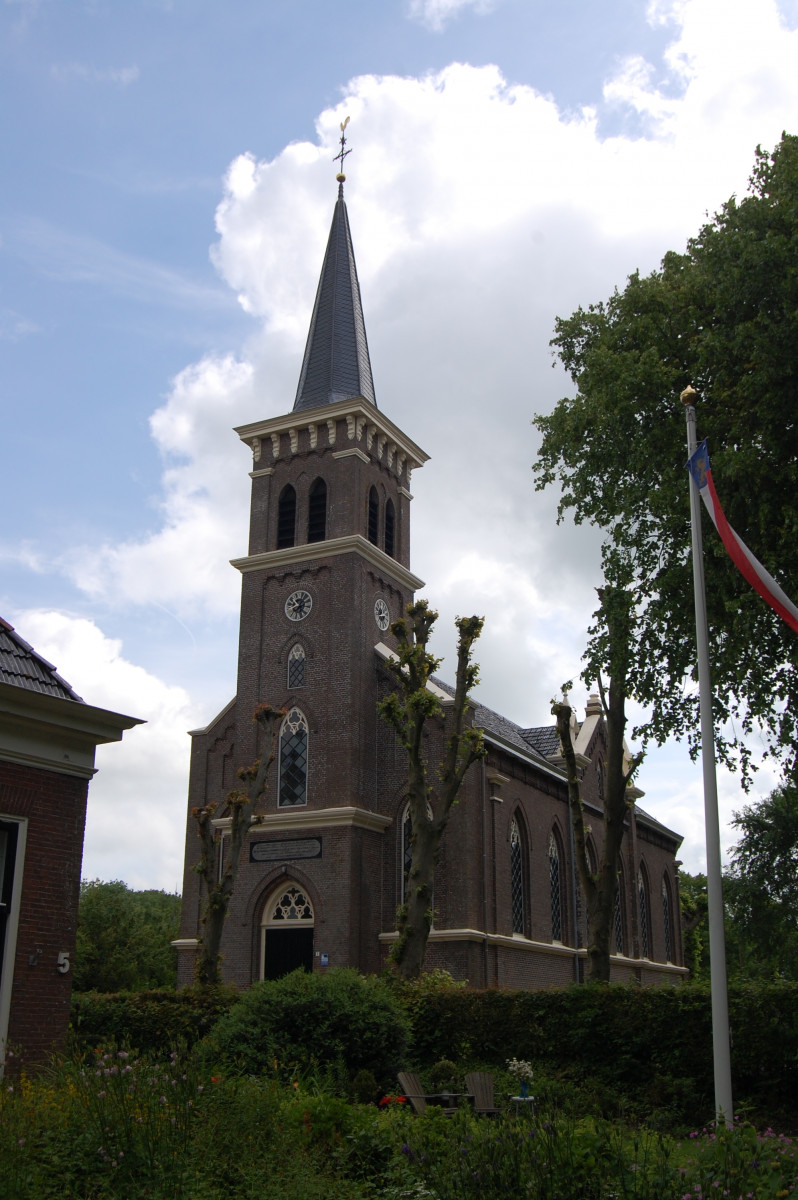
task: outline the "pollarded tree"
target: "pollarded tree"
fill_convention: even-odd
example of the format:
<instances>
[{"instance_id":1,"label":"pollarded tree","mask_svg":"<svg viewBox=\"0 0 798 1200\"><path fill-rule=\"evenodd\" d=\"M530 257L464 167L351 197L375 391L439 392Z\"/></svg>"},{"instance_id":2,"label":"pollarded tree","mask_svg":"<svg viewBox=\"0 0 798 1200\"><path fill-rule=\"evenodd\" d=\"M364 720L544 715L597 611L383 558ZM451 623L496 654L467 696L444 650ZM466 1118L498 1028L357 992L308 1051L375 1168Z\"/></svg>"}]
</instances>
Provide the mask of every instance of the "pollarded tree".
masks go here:
<instances>
[{"instance_id":1,"label":"pollarded tree","mask_svg":"<svg viewBox=\"0 0 798 1200\"><path fill-rule=\"evenodd\" d=\"M567 701L553 703L553 709L566 769L569 804L579 875L586 901L590 935L587 951L589 982L609 982L611 946L622 843L629 811L634 801L629 791L634 773L642 760L642 754L627 758L625 746L628 652L634 621L633 605L629 593L619 589L606 588L599 592L600 606L592 632L595 638L594 651L585 675L596 679L607 729L607 742L602 819L603 833L599 862L594 871L588 850L587 833L571 727L572 710ZM609 683L605 690L601 667L608 671Z\"/></svg>"},{"instance_id":2,"label":"pollarded tree","mask_svg":"<svg viewBox=\"0 0 798 1200\"><path fill-rule=\"evenodd\" d=\"M633 588L640 614L629 649L628 689L652 714L639 733L660 743L669 735L688 736L695 753L699 736L697 691L684 681L695 677L695 644L690 556L690 522L682 390L691 383L699 390L698 435L708 439L715 483L730 523L789 594L795 590L798 570L798 138L785 135L771 155L758 149L748 196L728 201L688 244L685 254L669 253L651 276L631 275L623 291L557 322L553 346L576 385L576 396L561 400L550 414L534 418L543 438L535 468L538 488L557 483L562 490L559 511L604 529L604 578L610 586ZM798 742L798 638L743 581L705 516L705 565L716 728L731 720L743 734L760 725L765 730L771 753L789 766ZM718 740L721 755L732 761L734 741ZM744 745L737 743L745 776L748 764Z\"/></svg>"},{"instance_id":3,"label":"pollarded tree","mask_svg":"<svg viewBox=\"0 0 798 1200\"><path fill-rule=\"evenodd\" d=\"M210 804L192 809L192 816L197 820L202 849L200 858L195 868L201 879L204 896L204 907L201 919L202 929L195 967L195 976L199 984L212 986L220 984L220 951L224 925L239 869L242 850L248 833L261 815L257 809L266 792L269 770L276 757L280 725L286 714L286 709L276 709L267 704L260 704L252 717L263 728L261 757L250 767L237 771L242 788L230 790L224 802L230 819L228 847L213 822L218 806Z\"/></svg>"},{"instance_id":4,"label":"pollarded tree","mask_svg":"<svg viewBox=\"0 0 798 1200\"><path fill-rule=\"evenodd\" d=\"M478 666L471 661L473 645L483 629L483 617L458 618L457 666L454 699L445 709L436 693L427 684L441 662L427 651L428 639L438 615L424 599L407 606L407 616L390 625L397 642L397 655L386 664L396 677L396 690L378 704L379 713L394 730L408 757L408 799L411 822L411 860L405 899L398 913L398 937L390 956L399 976L405 979L416 979L421 972L432 919L432 901L434 872L440 846L450 813L469 766L486 755L481 731L467 724L468 695L478 681ZM430 721L443 723L444 755L437 767L427 761L423 743L425 728Z\"/></svg>"}]
</instances>

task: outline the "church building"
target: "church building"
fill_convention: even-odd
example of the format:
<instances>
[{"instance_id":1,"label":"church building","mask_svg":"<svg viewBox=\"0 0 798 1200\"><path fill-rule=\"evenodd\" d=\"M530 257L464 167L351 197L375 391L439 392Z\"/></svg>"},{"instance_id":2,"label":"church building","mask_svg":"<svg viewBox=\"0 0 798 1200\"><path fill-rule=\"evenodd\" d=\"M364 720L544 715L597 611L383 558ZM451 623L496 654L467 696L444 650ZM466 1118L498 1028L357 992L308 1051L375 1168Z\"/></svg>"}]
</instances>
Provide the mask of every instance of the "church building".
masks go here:
<instances>
[{"instance_id":1,"label":"church building","mask_svg":"<svg viewBox=\"0 0 798 1200\"><path fill-rule=\"evenodd\" d=\"M428 461L424 450L377 406L341 174L339 188L293 409L288 414L245 425L235 430L252 451L252 495L248 554L233 561L242 578L237 694L208 727L192 732L181 937L178 941L180 984L192 982L202 904L197 866L201 846L192 809L215 803L219 860L226 850L224 796L261 751L253 711L262 702L286 708L262 817L249 834L226 923L222 950L224 979L241 987L301 967L316 971L347 965L369 974L383 968L393 939L410 862L406 753L377 713L377 701L394 689L386 663L395 645L389 628L424 584L410 570L411 473ZM483 729L489 756L469 770L443 840L434 886L434 918L424 967L442 967L475 986L544 987L582 979L588 932L574 858L564 770L554 725L524 729L474 701L468 719ZM613 979L673 983L684 976L675 856L682 838L631 805L615 908ZM597 697L590 697L584 719L574 730L586 808L595 815L592 853L599 851L606 733ZM437 681L442 704L451 703L450 688ZM430 756L442 733L430 731Z\"/></svg>"}]
</instances>

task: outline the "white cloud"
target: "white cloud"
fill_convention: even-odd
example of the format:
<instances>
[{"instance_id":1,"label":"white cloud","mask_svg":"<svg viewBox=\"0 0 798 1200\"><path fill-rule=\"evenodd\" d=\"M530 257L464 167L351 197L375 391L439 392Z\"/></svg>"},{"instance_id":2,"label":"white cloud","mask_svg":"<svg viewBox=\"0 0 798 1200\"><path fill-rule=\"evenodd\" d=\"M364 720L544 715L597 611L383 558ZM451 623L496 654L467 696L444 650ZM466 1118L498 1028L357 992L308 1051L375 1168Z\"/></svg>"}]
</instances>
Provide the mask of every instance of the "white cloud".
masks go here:
<instances>
[{"instance_id":1,"label":"white cloud","mask_svg":"<svg viewBox=\"0 0 798 1200\"><path fill-rule=\"evenodd\" d=\"M128 67L116 68L98 68L82 63L73 61L65 64L54 64L51 68L51 75L57 82L67 82L73 78L92 83L109 83L125 87L138 80L140 73L139 67L135 64Z\"/></svg>"},{"instance_id":2,"label":"white cloud","mask_svg":"<svg viewBox=\"0 0 798 1200\"><path fill-rule=\"evenodd\" d=\"M340 103L318 116L316 143L291 143L270 163L243 154L230 165L217 215L216 267L262 329L239 356L207 358L181 372L151 426L165 462L161 514L155 529L130 542L65 555L66 569L83 589L118 603L167 604L178 612L232 613L237 606L238 580L226 560L245 552L250 461L229 426L290 411L335 193L333 158L343 115L352 115L347 192L379 406L431 454L431 462L414 476L413 569L428 581L427 595L441 612L438 650L451 660L455 612L484 612L489 620L480 648L484 702L525 724L548 721L548 701L565 678L576 676L598 576L597 538L590 530L554 526L555 498L534 493L530 468L536 450L530 416L548 409L569 386L560 369L552 372L548 344L556 316L608 295L634 268L652 269L667 249L677 249L730 194L744 189L757 143L772 147L784 129L798 129L798 43L773 0L672 0L651 6L651 19L674 31L661 63L630 57L607 82L604 104L625 107L642 120L646 136L601 138L599 109L565 114L550 97L505 80L498 68L456 64L422 78L362 76L350 82ZM676 783L657 803L694 832L692 784ZM679 781L686 750L659 767L653 754L648 769L658 788L666 772ZM451 5L418 7L419 13L453 15ZM703 835L689 847L692 862Z\"/></svg>"},{"instance_id":3,"label":"white cloud","mask_svg":"<svg viewBox=\"0 0 798 1200\"><path fill-rule=\"evenodd\" d=\"M12 621L19 634L44 656L89 704L145 719L148 723L125 732L122 742L97 747L97 774L90 784L83 866L83 877L122 878L132 887L156 886L171 890L182 887L182 866L188 773L189 739L185 732L197 723L198 711L184 689L166 683L123 657L121 641L107 637L94 622L54 611L31 610L14 613Z\"/></svg>"},{"instance_id":4,"label":"white cloud","mask_svg":"<svg viewBox=\"0 0 798 1200\"><path fill-rule=\"evenodd\" d=\"M449 21L466 9L471 9L479 15L484 15L492 11L501 0L409 0L407 10L410 18L418 21L434 32L441 32Z\"/></svg>"},{"instance_id":5,"label":"white cloud","mask_svg":"<svg viewBox=\"0 0 798 1200\"><path fill-rule=\"evenodd\" d=\"M77 548L63 556L62 567L80 589L92 596L139 604L169 605L185 615L201 608L218 615L236 607L240 579L228 560L246 537L246 509L249 491L247 452L230 429L243 407L252 404L253 369L248 363L229 357L205 359L183 371L175 378L167 404L152 415L151 430L166 464L163 476L162 524L154 533L121 545Z\"/></svg>"}]
</instances>

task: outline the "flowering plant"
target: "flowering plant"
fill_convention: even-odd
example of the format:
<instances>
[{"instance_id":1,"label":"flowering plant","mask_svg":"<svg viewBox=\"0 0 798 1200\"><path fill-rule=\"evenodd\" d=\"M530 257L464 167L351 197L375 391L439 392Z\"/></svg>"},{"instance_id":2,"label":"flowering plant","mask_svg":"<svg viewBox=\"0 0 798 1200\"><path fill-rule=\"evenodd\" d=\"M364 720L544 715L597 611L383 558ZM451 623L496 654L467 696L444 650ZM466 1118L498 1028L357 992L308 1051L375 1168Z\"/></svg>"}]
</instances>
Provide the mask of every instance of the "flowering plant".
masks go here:
<instances>
[{"instance_id":1,"label":"flowering plant","mask_svg":"<svg viewBox=\"0 0 798 1200\"><path fill-rule=\"evenodd\" d=\"M512 1058L506 1062L508 1071L512 1075L521 1083L530 1083L533 1079L533 1070L531 1064L524 1060L519 1060Z\"/></svg>"},{"instance_id":2,"label":"flowering plant","mask_svg":"<svg viewBox=\"0 0 798 1200\"><path fill-rule=\"evenodd\" d=\"M406 1097L403 1095L385 1095L379 1102L379 1107L386 1107L402 1105L406 1104Z\"/></svg>"}]
</instances>

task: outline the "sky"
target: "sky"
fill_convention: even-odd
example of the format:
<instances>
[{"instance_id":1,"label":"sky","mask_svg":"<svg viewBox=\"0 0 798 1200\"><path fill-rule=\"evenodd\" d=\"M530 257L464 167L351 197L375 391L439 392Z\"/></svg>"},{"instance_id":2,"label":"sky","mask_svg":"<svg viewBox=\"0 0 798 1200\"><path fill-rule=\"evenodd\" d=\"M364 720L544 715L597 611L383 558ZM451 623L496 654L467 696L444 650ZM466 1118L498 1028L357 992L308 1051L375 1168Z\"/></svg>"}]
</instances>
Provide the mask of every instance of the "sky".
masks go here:
<instances>
[{"instance_id":1,"label":"sky","mask_svg":"<svg viewBox=\"0 0 798 1200\"><path fill-rule=\"evenodd\" d=\"M549 723L550 701L565 680L577 679L599 578L600 530L556 523L556 495L535 492L531 468L538 442L530 420L572 389L549 347L556 317L608 297L634 270L652 271L733 194L743 195L758 143L770 150L784 131L798 133L798 0L338 0L72 0L0 0L0 85L3 186L0 192L0 504L0 612L89 702L147 720L99 752L89 798L83 876L177 891L182 877L189 747L186 731L207 724L234 694L240 578L228 561L247 552L250 456L232 427L291 411L336 190L334 161L341 120L350 116L346 189L378 406L431 456L414 475L411 566L440 615L434 650L452 664L455 614L485 614L478 699L524 726ZM689 872L704 868L702 775L681 743L651 750L638 778L644 809L685 836L680 857ZM731 814L747 801L735 777L720 771L721 844L734 844ZM767 794L777 777L764 763L753 796ZM581 708L588 690L577 682L571 698Z\"/></svg>"}]
</instances>

